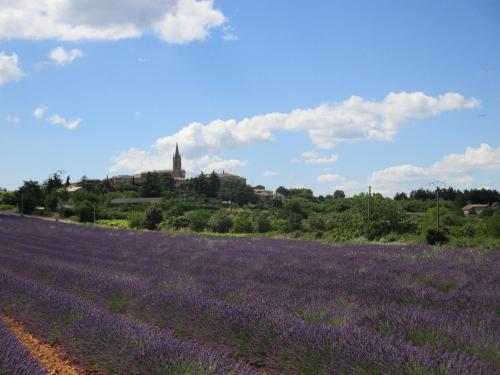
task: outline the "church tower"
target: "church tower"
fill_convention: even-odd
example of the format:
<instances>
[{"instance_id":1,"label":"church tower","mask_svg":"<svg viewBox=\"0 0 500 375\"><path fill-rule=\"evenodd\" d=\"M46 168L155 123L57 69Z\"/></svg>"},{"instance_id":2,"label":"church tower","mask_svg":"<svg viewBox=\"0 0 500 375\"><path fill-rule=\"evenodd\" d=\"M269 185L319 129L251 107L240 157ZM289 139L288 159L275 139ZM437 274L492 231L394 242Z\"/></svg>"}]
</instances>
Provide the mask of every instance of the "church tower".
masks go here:
<instances>
[{"instance_id":1,"label":"church tower","mask_svg":"<svg viewBox=\"0 0 500 375\"><path fill-rule=\"evenodd\" d=\"M173 156L173 177L176 178L184 178L184 174L182 170L181 163L181 156L179 152L178 145L176 142L176 146L175 153Z\"/></svg>"}]
</instances>

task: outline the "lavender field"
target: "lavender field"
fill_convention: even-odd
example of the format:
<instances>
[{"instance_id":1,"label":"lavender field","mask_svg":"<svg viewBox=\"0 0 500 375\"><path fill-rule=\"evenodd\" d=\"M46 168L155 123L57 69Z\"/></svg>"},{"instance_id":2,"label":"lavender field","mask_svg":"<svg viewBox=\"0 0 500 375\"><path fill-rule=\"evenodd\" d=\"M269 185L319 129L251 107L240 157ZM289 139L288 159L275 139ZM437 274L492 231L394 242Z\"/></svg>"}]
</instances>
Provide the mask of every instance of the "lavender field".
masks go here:
<instances>
[{"instance_id":1,"label":"lavender field","mask_svg":"<svg viewBox=\"0 0 500 375\"><path fill-rule=\"evenodd\" d=\"M0 216L0 313L22 322L31 333L46 342L57 344L87 373L128 374L495 374L500 373L500 251L402 246L328 246L313 242L246 238L187 236L170 237L159 233L104 229L16 217ZM11 337L0 354L0 373L17 361L24 361L26 354ZM7 334L0 325L0 339ZM37 367L28 363L25 368Z\"/></svg>"}]
</instances>

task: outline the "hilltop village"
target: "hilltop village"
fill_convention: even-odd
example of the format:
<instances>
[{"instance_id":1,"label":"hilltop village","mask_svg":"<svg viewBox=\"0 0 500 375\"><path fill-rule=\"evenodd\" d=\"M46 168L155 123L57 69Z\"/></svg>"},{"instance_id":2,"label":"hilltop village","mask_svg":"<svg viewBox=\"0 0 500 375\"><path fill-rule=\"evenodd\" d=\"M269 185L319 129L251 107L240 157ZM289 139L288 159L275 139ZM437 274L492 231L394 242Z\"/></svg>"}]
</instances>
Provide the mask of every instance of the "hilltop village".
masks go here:
<instances>
[{"instance_id":1,"label":"hilltop village","mask_svg":"<svg viewBox=\"0 0 500 375\"><path fill-rule=\"evenodd\" d=\"M144 184L149 184L157 180L159 184L163 183L180 190L189 190L191 182L201 182L196 179L211 179L216 191L222 184L230 184L238 186L246 186L246 178L226 171L218 172L213 171L210 175L201 174L193 179L186 178L186 172L182 167L182 159L178 144L176 144L172 159L172 169L166 170L161 170L147 171L131 175L119 175L108 177L104 180L83 178L79 181L68 186L67 191L74 192L84 188L88 189L102 184L111 185L117 189L122 191L135 186L141 186ZM275 199L284 200L284 195L267 189L261 185L252 187L255 197L258 201L265 202ZM156 190L158 193L158 197L151 196L139 198L120 198L112 201L113 204L142 203L158 201L160 197L162 188ZM225 199L224 204L231 204L230 199Z\"/></svg>"}]
</instances>

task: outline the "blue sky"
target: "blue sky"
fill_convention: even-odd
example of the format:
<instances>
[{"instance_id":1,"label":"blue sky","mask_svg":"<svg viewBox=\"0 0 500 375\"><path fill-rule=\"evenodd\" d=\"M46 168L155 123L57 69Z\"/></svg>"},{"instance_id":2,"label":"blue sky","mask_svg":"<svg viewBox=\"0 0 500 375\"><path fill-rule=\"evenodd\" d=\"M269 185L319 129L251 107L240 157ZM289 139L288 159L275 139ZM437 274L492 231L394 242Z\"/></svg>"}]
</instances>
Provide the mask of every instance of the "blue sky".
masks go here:
<instances>
[{"instance_id":1,"label":"blue sky","mask_svg":"<svg viewBox=\"0 0 500 375\"><path fill-rule=\"evenodd\" d=\"M28 179L44 180L54 171L63 170L75 181L83 175L97 178L152 169L171 169L171 156L176 140L179 144L187 174L222 169L243 175L254 185L261 184L273 189L280 185L309 187L322 195L340 188L351 194L367 189L368 184L384 194L410 190L438 179L459 188L484 187L500 189L500 2L492 1L304 1L88 0L6 0L0 6L0 187L15 188Z\"/></svg>"}]
</instances>

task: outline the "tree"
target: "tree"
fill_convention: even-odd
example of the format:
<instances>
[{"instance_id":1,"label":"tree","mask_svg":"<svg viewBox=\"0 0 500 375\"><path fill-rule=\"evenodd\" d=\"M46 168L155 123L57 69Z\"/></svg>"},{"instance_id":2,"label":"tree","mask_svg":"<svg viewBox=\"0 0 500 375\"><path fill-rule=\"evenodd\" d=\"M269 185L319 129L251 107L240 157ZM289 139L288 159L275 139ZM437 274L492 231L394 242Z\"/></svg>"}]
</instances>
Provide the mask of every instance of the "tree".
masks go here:
<instances>
[{"instance_id":1,"label":"tree","mask_svg":"<svg viewBox=\"0 0 500 375\"><path fill-rule=\"evenodd\" d=\"M335 190L334 195L333 193L333 198L336 199L343 199L345 198L345 194L344 191L340 190Z\"/></svg>"},{"instance_id":2,"label":"tree","mask_svg":"<svg viewBox=\"0 0 500 375\"><path fill-rule=\"evenodd\" d=\"M212 198L216 198L221 184L219 176L214 171L209 175L207 183L208 192L207 190L207 196L208 196Z\"/></svg>"},{"instance_id":3,"label":"tree","mask_svg":"<svg viewBox=\"0 0 500 375\"><path fill-rule=\"evenodd\" d=\"M47 209L56 212L58 209L59 202L64 202L68 200L69 198L69 194L65 188L59 188L59 189L50 193L45 195L44 204Z\"/></svg>"},{"instance_id":4,"label":"tree","mask_svg":"<svg viewBox=\"0 0 500 375\"><path fill-rule=\"evenodd\" d=\"M384 198L381 194L373 194L370 200L370 217L368 221L368 194L359 194L352 198L354 204L354 208L362 216L364 223L364 231L366 236L369 240L373 240L391 232L401 233L413 231L414 227L407 214L403 209L401 203L388 198Z\"/></svg>"},{"instance_id":5,"label":"tree","mask_svg":"<svg viewBox=\"0 0 500 375\"><path fill-rule=\"evenodd\" d=\"M163 216L161 208L157 205L152 205L146 209L144 216L144 227L151 230L155 230L160 223L162 222L163 218Z\"/></svg>"},{"instance_id":6,"label":"tree","mask_svg":"<svg viewBox=\"0 0 500 375\"><path fill-rule=\"evenodd\" d=\"M76 214L81 222L92 222L94 219L94 203L91 202L87 200L81 202L76 205L75 210Z\"/></svg>"},{"instance_id":7,"label":"tree","mask_svg":"<svg viewBox=\"0 0 500 375\"><path fill-rule=\"evenodd\" d=\"M233 179L228 179L221 182L219 190L218 195L221 200L235 202L239 205L243 205L249 203L257 203L257 198L251 186L247 185L242 181L237 180Z\"/></svg>"},{"instance_id":8,"label":"tree","mask_svg":"<svg viewBox=\"0 0 500 375\"><path fill-rule=\"evenodd\" d=\"M198 194L207 196L208 188L208 181L206 175L202 172L200 175L191 179L194 192Z\"/></svg>"},{"instance_id":9,"label":"tree","mask_svg":"<svg viewBox=\"0 0 500 375\"><path fill-rule=\"evenodd\" d=\"M111 181L107 176L106 179L103 180L95 186L95 191L101 193L99 194L104 194L109 193L115 191L114 187Z\"/></svg>"},{"instance_id":10,"label":"tree","mask_svg":"<svg viewBox=\"0 0 500 375\"><path fill-rule=\"evenodd\" d=\"M49 178L44 182L43 187L44 194L49 194L63 186L61 177L58 171L49 176Z\"/></svg>"},{"instance_id":11,"label":"tree","mask_svg":"<svg viewBox=\"0 0 500 375\"><path fill-rule=\"evenodd\" d=\"M295 197L300 197L309 200L313 200L314 196L312 191L311 189L303 188L292 188L290 189L289 190L289 195Z\"/></svg>"},{"instance_id":12,"label":"tree","mask_svg":"<svg viewBox=\"0 0 500 375\"><path fill-rule=\"evenodd\" d=\"M175 180L171 174L169 173L160 173L160 188L162 192L170 192L175 191L175 187L176 185Z\"/></svg>"},{"instance_id":13,"label":"tree","mask_svg":"<svg viewBox=\"0 0 500 375\"><path fill-rule=\"evenodd\" d=\"M435 192L427 189L419 188L419 189L411 191L410 194L410 199L427 200L434 200L435 198Z\"/></svg>"},{"instance_id":14,"label":"tree","mask_svg":"<svg viewBox=\"0 0 500 375\"><path fill-rule=\"evenodd\" d=\"M68 175L65 183L65 187L69 187L70 185L70 176Z\"/></svg>"},{"instance_id":15,"label":"tree","mask_svg":"<svg viewBox=\"0 0 500 375\"><path fill-rule=\"evenodd\" d=\"M159 175L157 172L147 172L141 187L141 193L142 197L160 197L162 192Z\"/></svg>"},{"instance_id":16,"label":"tree","mask_svg":"<svg viewBox=\"0 0 500 375\"><path fill-rule=\"evenodd\" d=\"M18 206L20 211L25 214L30 214L34 211L35 207L43 205L43 200L44 198L42 190L38 182L30 180L31 181L24 181L24 185L14 192L15 201Z\"/></svg>"},{"instance_id":17,"label":"tree","mask_svg":"<svg viewBox=\"0 0 500 375\"><path fill-rule=\"evenodd\" d=\"M394 200L398 201L407 200L408 198L407 194L404 192L400 192L402 193L397 192L394 197Z\"/></svg>"},{"instance_id":18,"label":"tree","mask_svg":"<svg viewBox=\"0 0 500 375\"><path fill-rule=\"evenodd\" d=\"M277 194L281 194L286 197L288 197L290 195L290 191L284 187L282 186L281 186L277 188L276 191Z\"/></svg>"},{"instance_id":19,"label":"tree","mask_svg":"<svg viewBox=\"0 0 500 375\"><path fill-rule=\"evenodd\" d=\"M311 202L301 197L294 197L286 201L287 202L283 206L281 216L287 216L291 213L297 214L301 216L301 218L307 218L308 214L311 209Z\"/></svg>"}]
</instances>

